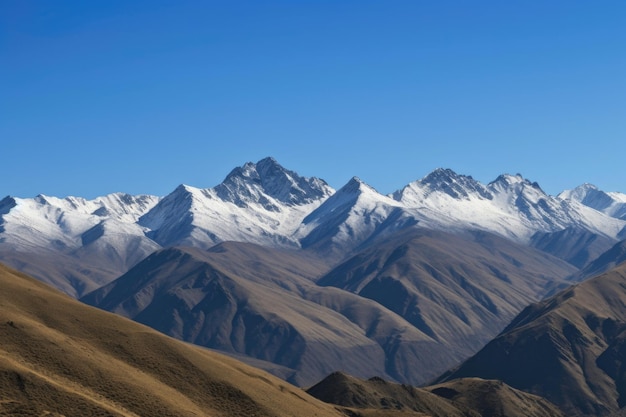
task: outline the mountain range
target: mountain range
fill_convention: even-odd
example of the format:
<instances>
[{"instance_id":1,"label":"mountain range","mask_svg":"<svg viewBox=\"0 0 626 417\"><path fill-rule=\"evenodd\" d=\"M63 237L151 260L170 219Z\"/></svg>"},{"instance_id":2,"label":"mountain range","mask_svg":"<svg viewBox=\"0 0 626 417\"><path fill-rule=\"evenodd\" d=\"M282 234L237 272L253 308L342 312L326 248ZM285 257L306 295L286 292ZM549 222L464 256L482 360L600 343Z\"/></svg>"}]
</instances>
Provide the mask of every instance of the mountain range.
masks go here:
<instances>
[{"instance_id":1,"label":"mountain range","mask_svg":"<svg viewBox=\"0 0 626 417\"><path fill-rule=\"evenodd\" d=\"M626 194L605 193L587 184L554 197L543 192L537 183L531 182L518 175L503 175L486 185L447 169L439 169L385 197L356 177L336 191L321 179L304 177L284 168L274 158L266 158L255 163L248 163L231 171L220 185L204 189L181 185L165 197L143 195L113 194L91 200L75 197L58 198L41 195L34 198L7 197L0 201L0 260L27 272L75 297L79 297L117 278L155 250L173 246L189 246L207 249L223 241L247 242L278 248L301 248L322 254L331 266L380 236L389 235L399 230L414 227L457 233L464 230L480 230L499 235L515 242L533 246L566 260L579 268L625 237ZM64 259L67 270L58 267L56 259Z\"/></svg>"},{"instance_id":2,"label":"mountain range","mask_svg":"<svg viewBox=\"0 0 626 417\"><path fill-rule=\"evenodd\" d=\"M132 321L82 304L48 286L13 270L0 265L0 338L0 416L116 416L125 417L148 416L221 416L225 417L258 416L377 417L390 415L400 417L561 416L560 412L546 400L514 389L500 382L469 378L422 389L387 382L379 378L363 380L335 372L305 392L269 374L217 353L178 341Z\"/></svg>"},{"instance_id":3,"label":"mountain range","mask_svg":"<svg viewBox=\"0 0 626 417\"><path fill-rule=\"evenodd\" d=\"M524 390L551 400L569 415L609 415L622 407L620 335L604 327L622 323L619 302L600 308L602 312L584 310L584 302L597 301L606 295L585 297L580 308L572 309L574 327L538 325L539 333L515 330L543 315L528 315L562 305L600 273L619 274L614 268L626 259L626 194L607 193L587 184L551 197L537 184L518 175L502 175L487 185L444 168L384 196L355 176L337 191L321 179L302 177L268 158L233 169L217 187L201 189L182 184L166 196L114 194L90 200L77 197L58 198L40 195L31 199L7 197L0 201L0 260L88 304L125 316L173 337L219 351L300 386L310 386L337 370L363 379L380 378L420 386L439 377L438 393L456 400L455 407L468 413L487 405L475 403L476 392L490 391L498 398L521 398L515 390ZM533 349L557 350L573 358L562 371L556 357L546 354L546 367L573 380L566 393L556 392L545 374L529 385L488 369L516 371L511 362L525 363L524 348L509 350L517 341L510 333L523 335L520 343ZM573 353L548 346L540 332L557 335L548 341L567 339ZM539 404L529 397L514 405L519 410ZM503 337L510 343L502 355L494 347ZM510 388L483 381L504 380ZM471 379L447 381L448 375ZM578 326L584 321L595 335ZM458 370L447 371L470 357ZM591 326L586 320L610 323ZM542 368L529 361L528 370ZM571 329L582 337L569 338ZM609 288L618 293L621 287L617 284ZM550 325L560 322L549 316Z\"/></svg>"}]
</instances>

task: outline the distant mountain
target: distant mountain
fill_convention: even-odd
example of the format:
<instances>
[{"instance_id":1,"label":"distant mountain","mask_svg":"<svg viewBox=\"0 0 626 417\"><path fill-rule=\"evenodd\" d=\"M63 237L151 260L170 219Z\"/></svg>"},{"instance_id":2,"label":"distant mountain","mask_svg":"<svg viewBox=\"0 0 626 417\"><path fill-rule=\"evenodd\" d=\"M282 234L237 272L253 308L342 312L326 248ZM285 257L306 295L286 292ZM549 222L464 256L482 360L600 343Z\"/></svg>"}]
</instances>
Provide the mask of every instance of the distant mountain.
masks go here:
<instances>
[{"instance_id":1,"label":"distant mountain","mask_svg":"<svg viewBox=\"0 0 626 417\"><path fill-rule=\"evenodd\" d=\"M389 236L400 230L417 227L454 233L477 230L493 233L522 244L534 246L580 267L626 236L626 219L621 218L626 196L619 193L604 193L590 186L583 186L555 197L545 194L537 184L517 175L502 175L487 185L448 169L439 169L386 197L355 177L337 192L321 179L303 177L283 167L274 158L265 158L255 163L249 162L232 170L221 183L212 188L198 188L182 184L165 197L143 195L135 196L119 193L88 200L76 197L58 198L40 195L32 199L8 197L0 201L0 258L18 268L26 267L39 278L76 297L115 279L154 251L165 247L188 246L207 249L223 241L249 242L276 248L306 249L324 256L329 267L363 249L380 237ZM57 256L73 266L67 269L51 266L47 260ZM33 265L24 265L19 259L33 259ZM49 264L52 272L44 272Z\"/></svg>"},{"instance_id":2,"label":"distant mountain","mask_svg":"<svg viewBox=\"0 0 626 417\"><path fill-rule=\"evenodd\" d=\"M554 232L536 232L531 238L530 245L533 247L565 260L571 264L578 268L582 268L612 247L615 243L615 239L596 233L586 229L574 227L570 227Z\"/></svg>"},{"instance_id":3,"label":"distant mountain","mask_svg":"<svg viewBox=\"0 0 626 417\"><path fill-rule=\"evenodd\" d=\"M179 339L234 354L239 358L250 357L253 363L278 374L293 383L306 386L339 369L364 377L382 375L388 378L423 382L426 375L434 375L433 365L440 372L459 360L457 355L441 349L441 345L396 314L375 302L335 288L318 287L312 280L323 272L323 263L305 253L232 242L220 244L208 251L186 248L171 248L156 252L120 278L84 297L82 301L133 319Z\"/></svg>"},{"instance_id":4,"label":"distant mountain","mask_svg":"<svg viewBox=\"0 0 626 417\"><path fill-rule=\"evenodd\" d=\"M415 225L419 222L397 202L390 198L382 195L359 179L354 177L344 186L304 219L297 233L301 237L300 241L303 248L311 248L326 255L336 253L344 255L365 242L374 238L384 232L394 231Z\"/></svg>"},{"instance_id":5,"label":"distant mountain","mask_svg":"<svg viewBox=\"0 0 626 417\"><path fill-rule=\"evenodd\" d=\"M321 402L283 381L264 372L222 355L172 339L137 323L82 304L31 278L0 265L0 341L0 416L162 416L166 417L217 416L231 417L246 416L272 417L295 416L341 417L346 415L335 407Z\"/></svg>"},{"instance_id":6,"label":"distant mountain","mask_svg":"<svg viewBox=\"0 0 626 417\"><path fill-rule=\"evenodd\" d=\"M626 194L615 192L605 192L599 189L595 186L591 184L584 184L571 190L565 190L557 196L564 200L577 201L585 205L615 218L626 220Z\"/></svg>"},{"instance_id":7,"label":"distant mountain","mask_svg":"<svg viewBox=\"0 0 626 417\"><path fill-rule=\"evenodd\" d=\"M319 285L337 287L375 301L401 316L418 329L441 344L441 348L453 354L460 360L480 348L504 328L509 321L530 302L539 300L547 290L576 270L565 262L537 250L511 242L500 237L480 232L460 236L437 231L415 230L396 234L361 252L337 266L317 281ZM431 358L421 367L424 378L432 378L439 367ZM388 365L397 367L395 375L403 375L404 369L400 363ZM398 380L408 381L406 377Z\"/></svg>"},{"instance_id":8,"label":"distant mountain","mask_svg":"<svg viewBox=\"0 0 626 417\"><path fill-rule=\"evenodd\" d=\"M391 196L405 207L419 210L422 227L450 230L478 229L491 232L522 243L528 243L537 232L549 233L571 228L582 229L614 240L625 225L623 221L611 218L574 200L565 200L547 195L536 182L531 182L520 175L502 175L488 185L484 185L467 176L457 174L450 170L437 169L421 180L413 182Z\"/></svg>"},{"instance_id":9,"label":"distant mountain","mask_svg":"<svg viewBox=\"0 0 626 417\"><path fill-rule=\"evenodd\" d=\"M298 239L292 235L305 217L335 191L320 179L301 177L279 165L273 158L266 158L255 164L249 163L232 171L221 184L213 188L203 189L182 185L163 198L148 195L134 196L118 193L90 200L74 197L62 199L40 195L33 199L22 199L7 197L0 202L0 259L18 268L26 267L29 272L73 296L78 297L118 277L151 253L163 247L182 244L204 248L229 240L260 243L276 247L299 247ZM52 267L52 274L45 273L48 262L40 260L57 257L71 261L58 264L67 265L67 269ZM36 266L24 265L19 259L31 258Z\"/></svg>"},{"instance_id":10,"label":"distant mountain","mask_svg":"<svg viewBox=\"0 0 626 417\"><path fill-rule=\"evenodd\" d=\"M207 248L223 241L240 241L276 246L299 247L298 240L292 236L304 218L335 191L323 181L316 178L304 178L282 167L273 158L266 158L255 164L247 162L243 167L235 168L216 188L200 189L184 185L179 186L176 190L164 198L151 210L139 219L139 224L149 230L147 235L164 247L179 245Z\"/></svg>"},{"instance_id":11,"label":"distant mountain","mask_svg":"<svg viewBox=\"0 0 626 417\"><path fill-rule=\"evenodd\" d=\"M32 199L23 199L8 197L0 201L0 259L15 267L34 274L38 278L53 285L71 295L78 296L84 292L98 287L124 272L160 246L145 235L146 230L137 224L138 219L156 205L160 198L148 195L134 196L118 193L90 200L72 197L62 199L40 195Z\"/></svg>"},{"instance_id":12,"label":"distant mountain","mask_svg":"<svg viewBox=\"0 0 626 417\"><path fill-rule=\"evenodd\" d=\"M550 298L530 306L520 313L500 335L457 369L445 375L444 379L474 376L502 380L512 386L544 397L560 407L569 416L612 416L626 407L626 286L626 265L622 264L613 270L565 290Z\"/></svg>"},{"instance_id":13,"label":"distant mountain","mask_svg":"<svg viewBox=\"0 0 626 417\"><path fill-rule=\"evenodd\" d=\"M391 413L424 413L419 415L425 415L433 417L479 417L483 416L498 417L563 417L562 413L545 399L514 389L499 381L489 381L476 378L466 378L434 386L419 388L391 383L377 377L365 381L338 372L331 375L306 391L311 395L323 401L359 410L381 411Z\"/></svg>"},{"instance_id":14,"label":"distant mountain","mask_svg":"<svg viewBox=\"0 0 626 417\"><path fill-rule=\"evenodd\" d=\"M363 377L380 375L390 379L418 384L426 382L473 353L504 327L509 320L527 304L538 299L547 288L576 270L565 262L533 249L484 234L461 237L441 232L424 230L400 232L377 243L327 274L324 261L310 253L231 242L218 245L208 251L185 248L172 248L155 253L118 279L82 298L84 302L134 319L180 339L227 352L245 355L281 366L280 374L298 385L307 385L338 369Z\"/></svg>"}]
</instances>

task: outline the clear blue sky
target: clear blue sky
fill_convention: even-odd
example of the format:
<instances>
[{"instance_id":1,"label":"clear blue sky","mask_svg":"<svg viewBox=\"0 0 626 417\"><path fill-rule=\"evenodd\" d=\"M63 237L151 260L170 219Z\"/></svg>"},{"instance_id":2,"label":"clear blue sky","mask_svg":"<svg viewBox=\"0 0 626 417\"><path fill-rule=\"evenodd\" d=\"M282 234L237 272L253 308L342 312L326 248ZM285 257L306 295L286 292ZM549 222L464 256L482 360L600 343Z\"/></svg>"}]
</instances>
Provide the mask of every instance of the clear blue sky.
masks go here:
<instances>
[{"instance_id":1,"label":"clear blue sky","mask_svg":"<svg viewBox=\"0 0 626 417\"><path fill-rule=\"evenodd\" d=\"M181 183L202 187L215 186L236 166L270 156L301 175L321 177L338 189L355 175L385 194L393 191L439 167L446 167L488 183L502 173L520 173L552 194L588 181L607 191L626 191L626 4L623 0L589 1L566 0L472 1L268 0L238 1L132 0L54 1L5 0L0 3L0 195L31 197L39 194L93 197L117 191L165 195Z\"/></svg>"}]
</instances>

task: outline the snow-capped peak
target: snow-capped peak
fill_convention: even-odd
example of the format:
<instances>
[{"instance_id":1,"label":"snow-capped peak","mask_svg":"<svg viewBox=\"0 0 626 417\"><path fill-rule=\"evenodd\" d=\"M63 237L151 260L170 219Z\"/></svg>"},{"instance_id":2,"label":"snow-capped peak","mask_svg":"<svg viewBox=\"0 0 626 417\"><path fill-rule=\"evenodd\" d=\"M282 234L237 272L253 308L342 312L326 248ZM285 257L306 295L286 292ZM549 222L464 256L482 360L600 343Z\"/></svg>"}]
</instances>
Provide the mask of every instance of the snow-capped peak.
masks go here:
<instances>
[{"instance_id":1,"label":"snow-capped peak","mask_svg":"<svg viewBox=\"0 0 626 417\"><path fill-rule=\"evenodd\" d=\"M231 171L222 183L213 189L222 200L229 201L243 208L248 206L251 202L260 203L269 211L279 211L279 206L266 198L269 197L283 204L292 206L309 204L317 200L323 199L332 194L333 190L326 182L320 179L302 177L295 173L282 167L275 159L270 157L260 160L256 164L249 162Z\"/></svg>"},{"instance_id":2,"label":"snow-capped peak","mask_svg":"<svg viewBox=\"0 0 626 417\"><path fill-rule=\"evenodd\" d=\"M571 190L565 190L558 195L558 198L567 201L575 201L613 217L621 219L626 219L626 194L615 192L605 192L601 190L593 184L585 183Z\"/></svg>"},{"instance_id":3,"label":"snow-capped peak","mask_svg":"<svg viewBox=\"0 0 626 417\"><path fill-rule=\"evenodd\" d=\"M421 185L427 188L429 192L443 192L454 198L461 198L468 199L472 195L478 195L483 198L487 199L491 199L492 197L488 190L481 184L470 176L460 175L450 169L438 168L419 181Z\"/></svg>"},{"instance_id":4,"label":"snow-capped peak","mask_svg":"<svg viewBox=\"0 0 626 417\"><path fill-rule=\"evenodd\" d=\"M519 173L514 175L508 174L503 174L499 176L493 181L486 186L492 190L503 191L508 189L511 190L516 190L519 192L522 188L527 187L531 187L545 194L537 182L532 182L525 178Z\"/></svg>"},{"instance_id":5,"label":"snow-capped peak","mask_svg":"<svg viewBox=\"0 0 626 417\"><path fill-rule=\"evenodd\" d=\"M359 194L363 193L372 192L378 194L378 193L374 188L367 184L358 177L354 176L342 187L338 190L336 194L341 195Z\"/></svg>"},{"instance_id":6,"label":"snow-capped peak","mask_svg":"<svg viewBox=\"0 0 626 417\"><path fill-rule=\"evenodd\" d=\"M394 200L401 202L409 207L422 207L426 205L425 200L431 200L448 199L457 200L492 199L493 197L487 188L482 184L474 179L470 176L460 175L449 169L438 168L430 173L420 180L414 181L391 195Z\"/></svg>"}]
</instances>

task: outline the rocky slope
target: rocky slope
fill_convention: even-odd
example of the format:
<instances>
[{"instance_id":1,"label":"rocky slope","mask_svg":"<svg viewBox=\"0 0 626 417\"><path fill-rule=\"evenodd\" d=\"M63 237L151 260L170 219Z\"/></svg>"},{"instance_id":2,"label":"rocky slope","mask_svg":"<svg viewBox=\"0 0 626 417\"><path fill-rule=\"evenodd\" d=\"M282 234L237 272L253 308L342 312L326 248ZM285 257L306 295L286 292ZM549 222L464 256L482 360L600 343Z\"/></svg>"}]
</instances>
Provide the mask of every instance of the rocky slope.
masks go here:
<instances>
[{"instance_id":1,"label":"rocky slope","mask_svg":"<svg viewBox=\"0 0 626 417\"><path fill-rule=\"evenodd\" d=\"M527 307L500 335L457 369L444 376L445 379L471 376L499 379L514 387L543 396L557 405L569 416L610 416L626 406L626 392L624 384L626 371L626 265L622 263L613 270L565 290L550 298Z\"/></svg>"},{"instance_id":2,"label":"rocky slope","mask_svg":"<svg viewBox=\"0 0 626 417\"><path fill-rule=\"evenodd\" d=\"M207 251L189 248L170 248L153 254L120 278L82 298L85 302L136 320L177 338L205 346L273 363L281 367L278 374L299 385L307 385L336 370L344 370L360 377L379 375L395 380L420 384L433 377L474 352L501 330L510 319L528 303L538 298L545 286L571 273L574 269L564 262L536 250L512 244L493 236L465 238L434 231L415 231L373 245L371 251L364 252L315 282L326 270L325 263L312 253L231 242L221 244ZM341 279L362 280L363 291L346 284ZM361 259L368 263L372 275L362 274ZM456 261L449 263L453 253Z\"/></svg>"}]
</instances>

